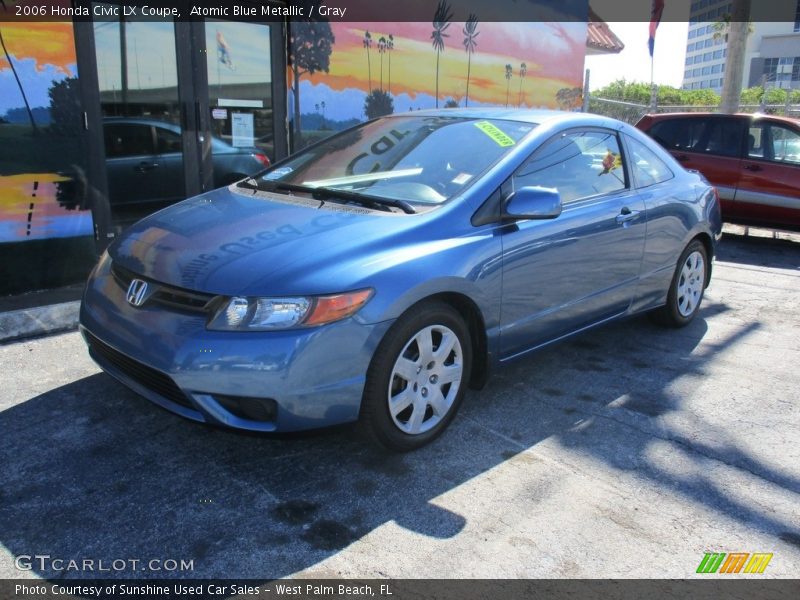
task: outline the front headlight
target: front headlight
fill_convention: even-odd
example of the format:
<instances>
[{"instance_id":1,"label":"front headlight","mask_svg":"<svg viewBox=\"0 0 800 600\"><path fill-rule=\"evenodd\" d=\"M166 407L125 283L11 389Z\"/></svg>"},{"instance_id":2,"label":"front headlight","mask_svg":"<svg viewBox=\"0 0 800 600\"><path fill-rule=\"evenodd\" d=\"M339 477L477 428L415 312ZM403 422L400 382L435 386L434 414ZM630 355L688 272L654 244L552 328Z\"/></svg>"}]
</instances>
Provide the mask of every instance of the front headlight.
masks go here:
<instances>
[{"instance_id":1,"label":"front headlight","mask_svg":"<svg viewBox=\"0 0 800 600\"><path fill-rule=\"evenodd\" d=\"M211 330L232 331L267 331L282 330L297 327L307 327L325 324L349 317L360 309L371 297L373 290L367 289L353 292L322 296L270 298L248 297L236 297L226 298L219 306L206 327Z\"/></svg>"}]
</instances>

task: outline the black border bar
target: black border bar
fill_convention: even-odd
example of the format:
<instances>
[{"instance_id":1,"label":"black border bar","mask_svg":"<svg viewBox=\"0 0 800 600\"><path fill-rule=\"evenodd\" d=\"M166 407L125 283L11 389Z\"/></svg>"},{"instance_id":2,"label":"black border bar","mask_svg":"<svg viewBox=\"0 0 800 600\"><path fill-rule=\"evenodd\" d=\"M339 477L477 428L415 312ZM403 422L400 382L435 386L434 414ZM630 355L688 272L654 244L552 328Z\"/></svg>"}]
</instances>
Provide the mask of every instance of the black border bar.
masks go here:
<instances>
[{"instance_id":1,"label":"black border bar","mask_svg":"<svg viewBox=\"0 0 800 600\"><path fill-rule=\"evenodd\" d=\"M89 0L0 0L0 22L83 21L117 20L121 14L128 20L170 20L189 21L210 18L259 22L286 22L314 20L326 20L332 22L432 22L438 0L108 0L103 4L110 14L103 14L103 9ZM453 22L463 22L473 13L482 22L586 22L590 10L607 22L649 22L651 18L651 0L446 0ZM710 20L738 18L737 3L749 3L749 22L794 22L797 17L797 0L707 0L707 5L724 11ZM698 0L666 0L661 22L686 22L690 20L690 10L697 7ZM708 16L708 12L700 10L696 14Z\"/></svg>"},{"instance_id":2,"label":"black border bar","mask_svg":"<svg viewBox=\"0 0 800 600\"><path fill-rule=\"evenodd\" d=\"M385 579L337 580L300 579L284 580L102 580L73 579L45 580L38 579L0 580L0 596L5 600L53 600L86 599L114 600L135 598L139 600L220 600L226 598L308 600L405 600L409 599L464 600L500 599L504 600L601 598L605 600L628 600L648 598L690 600L695 599L707 600L746 599L794 600L800 596L800 579L763 579L759 576L733 576L720 578L681 580L585 580L576 579L514 580L441 580L419 579L389 580Z\"/></svg>"}]
</instances>

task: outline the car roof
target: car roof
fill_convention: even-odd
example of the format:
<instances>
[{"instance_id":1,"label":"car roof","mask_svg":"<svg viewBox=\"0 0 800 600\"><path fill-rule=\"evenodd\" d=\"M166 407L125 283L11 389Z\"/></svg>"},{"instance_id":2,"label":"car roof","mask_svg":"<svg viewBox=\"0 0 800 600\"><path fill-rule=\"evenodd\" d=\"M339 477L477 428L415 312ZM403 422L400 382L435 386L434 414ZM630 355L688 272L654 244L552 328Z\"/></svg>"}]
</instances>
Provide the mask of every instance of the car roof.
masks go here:
<instances>
[{"instance_id":1,"label":"car roof","mask_svg":"<svg viewBox=\"0 0 800 600\"><path fill-rule=\"evenodd\" d=\"M648 113L641 118L648 118L654 120L663 120L675 117L681 118L692 117L702 118L715 117L719 118L726 117L731 117L750 120L758 120L760 119L781 122L796 126L800 125L800 119L764 113L728 113L706 112L675 112L671 113Z\"/></svg>"},{"instance_id":2,"label":"car roof","mask_svg":"<svg viewBox=\"0 0 800 600\"><path fill-rule=\"evenodd\" d=\"M617 129L624 124L620 121L596 114L545 109L526 109L495 107L453 108L431 109L402 113L396 113L386 116L393 118L412 116L416 117L439 116L457 117L472 119L490 119L509 120L538 125L545 124L568 123L576 125L595 126Z\"/></svg>"}]
</instances>

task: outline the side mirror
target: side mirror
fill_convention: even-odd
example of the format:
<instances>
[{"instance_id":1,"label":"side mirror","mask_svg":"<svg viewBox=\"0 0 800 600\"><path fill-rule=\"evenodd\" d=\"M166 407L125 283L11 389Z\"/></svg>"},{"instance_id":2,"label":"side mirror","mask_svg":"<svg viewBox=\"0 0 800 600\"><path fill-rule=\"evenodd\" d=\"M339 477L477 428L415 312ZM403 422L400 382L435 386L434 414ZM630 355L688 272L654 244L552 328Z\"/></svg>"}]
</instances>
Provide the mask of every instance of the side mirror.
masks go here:
<instances>
[{"instance_id":1,"label":"side mirror","mask_svg":"<svg viewBox=\"0 0 800 600\"><path fill-rule=\"evenodd\" d=\"M552 219L558 217L562 211L562 203L558 189L536 186L525 186L515 192L507 199L503 213L503 219L526 219L537 220Z\"/></svg>"}]
</instances>

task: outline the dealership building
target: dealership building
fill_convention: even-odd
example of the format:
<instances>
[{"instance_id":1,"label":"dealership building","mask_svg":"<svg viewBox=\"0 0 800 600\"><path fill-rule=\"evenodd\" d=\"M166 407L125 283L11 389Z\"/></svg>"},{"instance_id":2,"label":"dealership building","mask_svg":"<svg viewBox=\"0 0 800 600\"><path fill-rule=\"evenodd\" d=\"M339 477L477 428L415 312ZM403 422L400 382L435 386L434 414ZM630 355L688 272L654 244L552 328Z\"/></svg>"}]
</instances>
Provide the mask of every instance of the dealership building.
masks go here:
<instances>
[{"instance_id":1,"label":"dealership building","mask_svg":"<svg viewBox=\"0 0 800 600\"><path fill-rule=\"evenodd\" d=\"M432 22L356 22L332 19L316 23L285 18L266 21L206 17L182 20L159 14L147 20L126 18L119 3L84 4L100 16L66 18L56 21L0 19L0 304L2 314L79 300L82 284L103 249L129 224L169 204L253 174L304 145L377 115L448 106L552 107L573 110L580 107L585 53L618 52L623 47L607 26L589 12L588 1L567 3L573 12L554 22L476 22L467 27L467 10L454 0L451 27L442 47L431 46ZM0 319L4 339L32 332L46 317L25 315L27 324ZM5 2L0 10L14 10L14 2Z\"/></svg>"}]
</instances>

